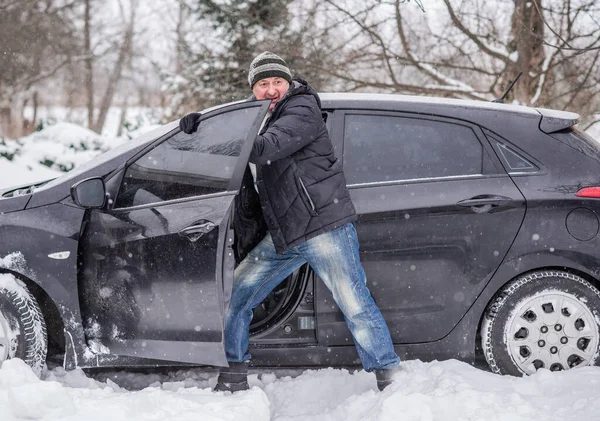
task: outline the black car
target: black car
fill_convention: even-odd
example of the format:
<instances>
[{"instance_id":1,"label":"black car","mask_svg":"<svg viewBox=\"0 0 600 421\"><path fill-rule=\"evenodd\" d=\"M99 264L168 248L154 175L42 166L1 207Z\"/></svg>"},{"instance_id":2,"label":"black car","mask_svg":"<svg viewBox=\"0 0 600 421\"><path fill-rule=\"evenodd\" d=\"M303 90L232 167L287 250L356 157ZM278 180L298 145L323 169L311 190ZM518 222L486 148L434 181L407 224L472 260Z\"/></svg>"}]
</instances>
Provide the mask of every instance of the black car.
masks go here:
<instances>
[{"instance_id":1,"label":"black car","mask_svg":"<svg viewBox=\"0 0 600 421\"><path fill-rule=\"evenodd\" d=\"M493 372L519 375L540 369L561 370L598 363L600 328L600 146L574 126L579 117L572 113L474 101L373 94L322 94L323 111L338 157L342 158L348 184L359 218L356 224L369 287L388 324L401 359L459 359L473 363L483 354ZM184 364L226 366L223 342L223 315L231 294L236 234L232 228L233 201L239 189L254 138L266 114L269 101L234 103L205 111L198 131L188 136L174 122L115 149L52 181L2 191L0 201L0 361L20 356L39 372L46 361L62 363L65 368L169 365ZM359 362L350 333L327 288L308 267L301 267L255 309L251 330L252 365L275 367L356 366Z\"/></svg>"}]
</instances>

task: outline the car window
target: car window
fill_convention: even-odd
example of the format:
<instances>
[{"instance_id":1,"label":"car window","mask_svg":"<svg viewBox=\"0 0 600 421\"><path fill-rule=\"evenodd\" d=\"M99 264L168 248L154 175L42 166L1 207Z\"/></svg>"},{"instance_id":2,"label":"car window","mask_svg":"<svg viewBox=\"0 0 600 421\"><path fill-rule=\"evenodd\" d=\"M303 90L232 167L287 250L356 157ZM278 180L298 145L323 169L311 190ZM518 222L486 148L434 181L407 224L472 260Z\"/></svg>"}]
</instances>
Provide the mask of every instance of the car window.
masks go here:
<instances>
[{"instance_id":1,"label":"car window","mask_svg":"<svg viewBox=\"0 0 600 421\"><path fill-rule=\"evenodd\" d=\"M469 127L435 120L371 114L367 115L349 114L345 116L344 151L344 169L349 184L418 179L451 176L483 174L484 150L475 133Z\"/></svg>"},{"instance_id":2,"label":"car window","mask_svg":"<svg viewBox=\"0 0 600 421\"><path fill-rule=\"evenodd\" d=\"M501 156L506 165L509 172L520 172L525 171L538 170L538 168L528 160L517 152L508 146L497 141L496 145Z\"/></svg>"},{"instance_id":3,"label":"car window","mask_svg":"<svg viewBox=\"0 0 600 421\"><path fill-rule=\"evenodd\" d=\"M505 169L509 174L514 175L522 173L528 173L540 171L540 167L524 152L492 132L486 129L483 129L484 134L492 144Z\"/></svg>"},{"instance_id":4,"label":"car window","mask_svg":"<svg viewBox=\"0 0 600 421\"><path fill-rule=\"evenodd\" d=\"M158 145L128 166L114 207L120 208L221 192L226 191L239 157L245 139L260 110L255 107L230 111L202 120L196 133L188 134L178 132Z\"/></svg>"}]
</instances>

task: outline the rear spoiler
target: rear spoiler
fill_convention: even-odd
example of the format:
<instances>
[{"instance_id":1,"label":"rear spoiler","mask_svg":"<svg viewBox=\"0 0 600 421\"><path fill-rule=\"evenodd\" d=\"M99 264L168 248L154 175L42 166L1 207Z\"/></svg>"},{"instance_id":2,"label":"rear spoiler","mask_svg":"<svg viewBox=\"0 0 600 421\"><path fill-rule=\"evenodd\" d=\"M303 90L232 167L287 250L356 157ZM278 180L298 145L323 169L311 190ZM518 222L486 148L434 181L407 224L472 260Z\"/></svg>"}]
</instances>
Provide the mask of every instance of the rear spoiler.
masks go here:
<instances>
[{"instance_id":1,"label":"rear spoiler","mask_svg":"<svg viewBox=\"0 0 600 421\"><path fill-rule=\"evenodd\" d=\"M575 113L564 111L540 108L535 108L542 115L539 125L540 130L545 133L548 134L569 128L577 124L579 121L580 116Z\"/></svg>"}]
</instances>

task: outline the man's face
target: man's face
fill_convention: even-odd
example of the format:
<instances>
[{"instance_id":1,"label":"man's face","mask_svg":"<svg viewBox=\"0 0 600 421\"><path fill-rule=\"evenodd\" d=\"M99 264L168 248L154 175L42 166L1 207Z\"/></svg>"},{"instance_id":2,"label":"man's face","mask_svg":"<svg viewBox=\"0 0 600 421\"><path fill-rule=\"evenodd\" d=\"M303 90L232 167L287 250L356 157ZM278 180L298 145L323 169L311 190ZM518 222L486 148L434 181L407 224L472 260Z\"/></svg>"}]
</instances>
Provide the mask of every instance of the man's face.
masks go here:
<instances>
[{"instance_id":1,"label":"man's face","mask_svg":"<svg viewBox=\"0 0 600 421\"><path fill-rule=\"evenodd\" d=\"M272 111L276 103L283 97L290 87L288 81L280 77L269 77L258 81L253 87L252 89L255 96L258 100L267 99L271 99L271 103L269 107L269 111Z\"/></svg>"}]
</instances>

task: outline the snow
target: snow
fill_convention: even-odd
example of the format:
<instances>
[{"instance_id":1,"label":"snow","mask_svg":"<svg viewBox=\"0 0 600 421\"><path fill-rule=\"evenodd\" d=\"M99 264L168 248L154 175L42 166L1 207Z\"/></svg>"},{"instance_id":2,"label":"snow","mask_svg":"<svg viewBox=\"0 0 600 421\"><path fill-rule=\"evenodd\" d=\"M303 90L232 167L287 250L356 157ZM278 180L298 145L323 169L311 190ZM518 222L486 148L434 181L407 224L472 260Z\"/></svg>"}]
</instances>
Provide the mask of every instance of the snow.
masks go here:
<instances>
[{"instance_id":1,"label":"snow","mask_svg":"<svg viewBox=\"0 0 600 421\"><path fill-rule=\"evenodd\" d=\"M513 104L495 103L488 101L450 98L445 98L421 96L393 94L367 93L356 93L326 93L320 94L320 98L324 102L332 100L348 100L355 99L361 101L395 101L399 100L408 103L436 104L492 110L499 110L534 115L538 115L534 108ZM562 113L560 110L555 112Z\"/></svg>"},{"instance_id":2,"label":"snow","mask_svg":"<svg viewBox=\"0 0 600 421\"><path fill-rule=\"evenodd\" d=\"M15 163L0 156L0 189L20 185L30 184L47 179L54 178L62 174L58 171L50 169L37 164L32 167L22 163Z\"/></svg>"},{"instance_id":3,"label":"snow","mask_svg":"<svg viewBox=\"0 0 600 421\"><path fill-rule=\"evenodd\" d=\"M59 122L63 122L68 121L80 128L87 123L87 109L82 107L46 106L37 108L36 117L36 121L43 122L45 127L55 125ZM127 117L125 123L128 127L147 127L154 124L162 118L162 110L159 108L131 107L127 111ZM105 124L102 131L102 135L108 137L116 138L119 130L122 110L120 107L110 107L108 111ZM24 117L29 120L33 120L34 110L31 106L24 107Z\"/></svg>"},{"instance_id":4,"label":"snow","mask_svg":"<svg viewBox=\"0 0 600 421\"><path fill-rule=\"evenodd\" d=\"M25 267L26 264L24 256L21 252L13 252L3 257L0 257L0 268L4 268L22 272L26 270Z\"/></svg>"},{"instance_id":5,"label":"snow","mask_svg":"<svg viewBox=\"0 0 600 421\"><path fill-rule=\"evenodd\" d=\"M267 370L249 375L250 390L233 394L210 391L216 380L215 374L192 370L161 374L143 374L116 372L103 376L89 377L80 369L66 373L61 367L47 372L40 381L19 358L5 361L0 370L0 420L7 421L33 419L75 421L145 421L149 419L157 421L217 420L340 421L376 420L381 421L448 421L453 420L507 421L552 420L573 421L598 419L600 409L600 368L589 367L554 373L544 370L525 378L495 375L454 360L426 363L415 360L405 362L394 383L382 392L377 391L374 375L361 370L353 372L343 369L308 370L293 376Z\"/></svg>"},{"instance_id":6,"label":"snow","mask_svg":"<svg viewBox=\"0 0 600 421\"><path fill-rule=\"evenodd\" d=\"M15 155L10 160L0 154L0 189L52 179L62 175L67 171L78 167L106 151L113 150L118 146L130 141L130 137L142 138L142 134L151 132L155 128L160 132L162 126L150 125L120 137L113 137L105 135L99 135L92 131L72 123L61 122L16 140L5 140L4 145L0 142L0 153Z\"/></svg>"},{"instance_id":7,"label":"snow","mask_svg":"<svg viewBox=\"0 0 600 421\"><path fill-rule=\"evenodd\" d=\"M0 273L0 290L7 290L15 294L24 300L28 299L28 294L25 289L25 284L21 281L17 279L11 274L4 274Z\"/></svg>"},{"instance_id":8,"label":"snow","mask_svg":"<svg viewBox=\"0 0 600 421\"><path fill-rule=\"evenodd\" d=\"M0 156L0 174L7 175L0 178L0 188L8 187L41 181L59 176L66 170L70 170L123 142L124 140L101 136L94 132L71 123L62 122L33 133L16 141L5 141L4 149L15 154L11 161ZM49 167L42 163L50 163Z\"/></svg>"}]
</instances>

